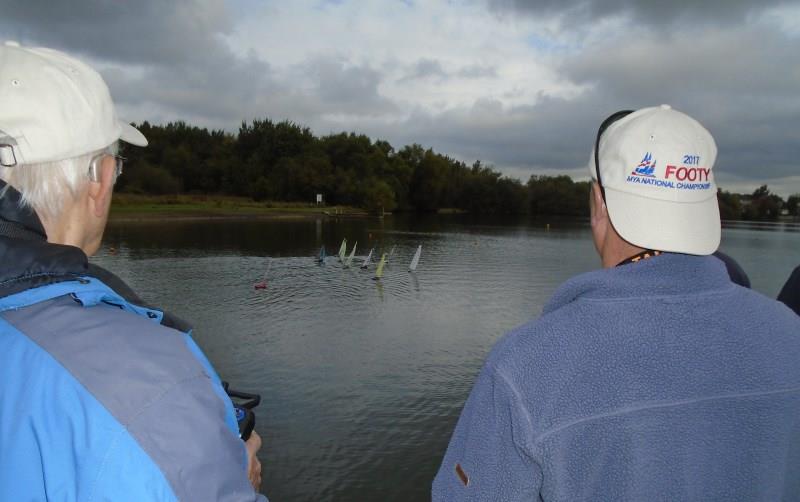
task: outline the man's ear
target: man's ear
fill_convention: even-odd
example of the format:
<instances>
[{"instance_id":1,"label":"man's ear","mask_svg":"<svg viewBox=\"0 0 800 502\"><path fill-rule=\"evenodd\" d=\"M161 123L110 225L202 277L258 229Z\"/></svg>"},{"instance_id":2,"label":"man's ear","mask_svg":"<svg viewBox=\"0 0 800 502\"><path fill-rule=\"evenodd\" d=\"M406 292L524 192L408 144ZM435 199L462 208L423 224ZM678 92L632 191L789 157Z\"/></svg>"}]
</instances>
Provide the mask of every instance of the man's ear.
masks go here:
<instances>
[{"instance_id":1,"label":"man's ear","mask_svg":"<svg viewBox=\"0 0 800 502\"><path fill-rule=\"evenodd\" d=\"M592 223L599 221L608 217L606 205L602 193L601 189L598 183L594 182L591 185L592 209L591 213Z\"/></svg>"},{"instance_id":2,"label":"man's ear","mask_svg":"<svg viewBox=\"0 0 800 502\"><path fill-rule=\"evenodd\" d=\"M115 167L113 162L109 162L110 157L106 157L100 165L99 181L90 181L88 192L90 200L92 203L92 211L96 217L103 217L109 206L115 180Z\"/></svg>"},{"instance_id":3,"label":"man's ear","mask_svg":"<svg viewBox=\"0 0 800 502\"><path fill-rule=\"evenodd\" d=\"M593 241L598 254L602 257L604 252L605 244L610 225L609 222L607 209L598 183L594 182L591 184L590 199L590 222L592 233Z\"/></svg>"}]
</instances>

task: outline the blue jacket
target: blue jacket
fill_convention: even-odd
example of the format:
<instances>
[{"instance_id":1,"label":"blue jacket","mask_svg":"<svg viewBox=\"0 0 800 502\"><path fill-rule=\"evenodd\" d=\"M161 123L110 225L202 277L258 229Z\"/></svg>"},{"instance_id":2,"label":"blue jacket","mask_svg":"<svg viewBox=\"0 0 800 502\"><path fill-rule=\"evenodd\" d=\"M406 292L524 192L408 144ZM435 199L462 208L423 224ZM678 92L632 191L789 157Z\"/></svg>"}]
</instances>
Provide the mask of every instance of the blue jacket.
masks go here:
<instances>
[{"instance_id":1,"label":"blue jacket","mask_svg":"<svg viewBox=\"0 0 800 502\"><path fill-rule=\"evenodd\" d=\"M539 319L507 333L492 350L465 405L433 487L433 500L542 501L800 500L800 318L782 304L730 282L723 263L712 257L666 254L640 262L584 274L561 285Z\"/></svg>"},{"instance_id":2,"label":"blue jacket","mask_svg":"<svg viewBox=\"0 0 800 502\"><path fill-rule=\"evenodd\" d=\"M0 502L45 501L264 501L249 485L246 470L246 454L230 401L223 390L218 377L191 337L160 311L142 305L129 288L111 274L88 264L85 254L78 248L45 243L44 231L34 213L17 208L18 193L10 191L0 199Z\"/></svg>"}]
</instances>

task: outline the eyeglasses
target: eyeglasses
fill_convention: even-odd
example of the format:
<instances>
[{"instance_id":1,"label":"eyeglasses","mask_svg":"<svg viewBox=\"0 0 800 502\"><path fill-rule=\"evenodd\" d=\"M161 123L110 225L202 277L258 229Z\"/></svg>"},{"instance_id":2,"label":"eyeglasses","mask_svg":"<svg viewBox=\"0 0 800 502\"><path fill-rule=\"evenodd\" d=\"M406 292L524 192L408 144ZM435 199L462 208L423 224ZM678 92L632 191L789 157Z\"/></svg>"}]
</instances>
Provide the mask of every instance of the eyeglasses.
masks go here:
<instances>
[{"instance_id":1,"label":"eyeglasses","mask_svg":"<svg viewBox=\"0 0 800 502\"><path fill-rule=\"evenodd\" d=\"M596 171L596 178L598 185L600 188L603 199L605 202L605 191L602 182L599 167L599 143L602 135L610 125L633 112L633 110L622 110L617 112L616 112L606 118L601 124L598 130L594 151L594 156Z\"/></svg>"},{"instance_id":2,"label":"eyeglasses","mask_svg":"<svg viewBox=\"0 0 800 502\"><path fill-rule=\"evenodd\" d=\"M99 182L100 179L99 174L102 163L106 157L113 157L115 164L115 172L114 183L122 173L124 162L127 158L107 152L103 153L99 154L91 159L89 166L88 176L91 181L95 182Z\"/></svg>"}]
</instances>

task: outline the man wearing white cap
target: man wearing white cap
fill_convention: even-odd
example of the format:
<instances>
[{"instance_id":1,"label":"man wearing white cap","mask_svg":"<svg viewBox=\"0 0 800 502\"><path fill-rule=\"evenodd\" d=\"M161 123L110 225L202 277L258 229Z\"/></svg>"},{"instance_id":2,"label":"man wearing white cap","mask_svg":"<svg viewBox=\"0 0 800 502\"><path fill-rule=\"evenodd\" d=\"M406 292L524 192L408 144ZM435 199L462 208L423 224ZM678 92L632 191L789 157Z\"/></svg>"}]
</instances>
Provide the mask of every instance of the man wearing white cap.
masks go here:
<instances>
[{"instance_id":1,"label":"man wearing white cap","mask_svg":"<svg viewBox=\"0 0 800 502\"><path fill-rule=\"evenodd\" d=\"M213 369L189 336L187 325L157 309L144 305L124 283L110 273L88 263L88 257L98 250L107 219L113 186L122 169L123 159L116 154L118 140L142 147L148 142L138 130L118 120L107 88L100 75L84 63L55 50L22 47L10 41L0 48L0 501L42 500L187 501L247 501L266 500L255 492L260 482L260 465L255 455L261 443L256 433L245 443L240 438L232 405Z\"/></svg>"},{"instance_id":2,"label":"man wearing white cap","mask_svg":"<svg viewBox=\"0 0 800 502\"><path fill-rule=\"evenodd\" d=\"M800 500L800 320L787 307L730 281L724 263L711 256L720 243L720 225L713 171L717 148L709 132L689 116L664 106L615 113L601 125L589 166L593 180L590 198L592 235L604 269L574 277L558 288L539 319L511 331L495 345L465 405L433 487L433 500L569 500Z\"/></svg>"}]
</instances>

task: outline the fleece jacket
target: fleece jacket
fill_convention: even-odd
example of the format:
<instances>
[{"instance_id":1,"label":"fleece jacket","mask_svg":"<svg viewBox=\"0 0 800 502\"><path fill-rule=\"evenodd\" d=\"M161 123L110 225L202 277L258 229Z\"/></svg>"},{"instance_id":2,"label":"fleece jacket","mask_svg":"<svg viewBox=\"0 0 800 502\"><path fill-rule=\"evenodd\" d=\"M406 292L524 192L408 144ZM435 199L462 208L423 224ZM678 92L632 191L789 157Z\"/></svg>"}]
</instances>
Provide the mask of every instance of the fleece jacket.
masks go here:
<instances>
[{"instance_id":1,"label":"fleece jacket","mask_svg":"<svg viewBox=\"0 0 800 502\"><path fill-rule=\"evenodd\" d=\"M666 254L646 260L583 274L561 285L539 319L509 332L494 346L467 400L433 486L433 500L552 501L800 500L800 318L783 304L730 282L723 263L712 257Z\"/></svg>"}]
</instances>

